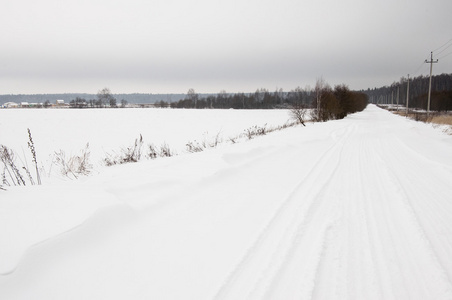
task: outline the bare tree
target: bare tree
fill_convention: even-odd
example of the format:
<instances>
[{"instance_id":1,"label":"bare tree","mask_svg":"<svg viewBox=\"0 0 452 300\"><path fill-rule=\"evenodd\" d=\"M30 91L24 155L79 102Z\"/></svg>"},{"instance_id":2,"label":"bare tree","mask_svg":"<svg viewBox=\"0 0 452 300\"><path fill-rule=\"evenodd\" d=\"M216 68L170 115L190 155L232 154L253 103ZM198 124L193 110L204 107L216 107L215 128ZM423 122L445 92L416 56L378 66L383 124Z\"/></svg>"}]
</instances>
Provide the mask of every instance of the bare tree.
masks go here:
<instances>
[{"instance_id":1,"label":"bare tree","mask_svg":"<svg viewBox=\"0 0 452 300\"><path fill-rule=\"evenodd\" d=\"M217 95L217 99L216 99L219 104L220 104L222 108L227 108L229 106L228 101L229 96L225 90L221 90Z\"/></svg>"},{"instance_id":2,"label":"bare tree","mask_svg":"<svg viewBox=\"0 0 452 300\"><path fill-rule=\"evenodd\" d=\"M307 111L307 106L303 104L303 97L304 91L299 87L296 88L296 89L289 92L289 96L291 103L290 113L291 117L304 126L305 126L305 122Z\"/></svg>"},{"instance_id":3,"label":"bare tree","mask_svg":"<svg viewBox=\"0 0 452 300\"><path fill-rule=\"evenodd\" d=\"M105 88L99 91L98 90L97 96L100 107L105 107L107 104L116 106L116 100L112 95L110 89L105 87Z\"/></svg>"},{"instance_id":4,"label":"bare tree","mask_svg":"<svg viewBox=\"0 0 452 300\"><path fill-rule=\"evenodd\" d=\"M112 107L116 108L117 107L117 103L116 98L112 97L109 99L109 106Z\"/></svg>"},{"instance_id":5,"label":"bare tree","mask_svg":"<svg viewBox=\"0 0 452 300\"><path fill-rule=\"evenodd\" d=\"M274 100L276 105L279 105L283 103L284 99L284 92L282 88L276 88L276 89L273 96Z\"/></svg>"},{"instance_id":6,"label":"bare tree","mask_svg":"<svg viewBox=\"0 0 452 300\"><path fill-rule=\"evenodd\" d=\"M326 121L335 118L335 115L338 114L338 105L337 100L334 95L332 89L328 83L326 83L324 79L321 77L316 81L316 85L314 89L314 95L313 106L315 109L311 115L314 121Z\"/></svg>"},{"instance_id":7,"label":"bare tree","mask_svg":"<svg viewBox=\"0 0 452 300\"><path fill-rule=\"evenodd\" d=\"M197 103L199 96L195 91L193 88L190 88L187 93L187 99L190 100L194 108L197 108Z\"/></svg>"},{"instance_id":8,"label":"bare tree","mask_svg":"<svg viewBox=\"0 0 452 300\"><path fill-rule=\"evenodd\" d=\"M322 76L316 80L316 84L314 89L315 95L316 106L317 112L317 119L320 120L321 120L321 111L322 95L326 86L326 83Z\"/></svg>"}]
</instances>

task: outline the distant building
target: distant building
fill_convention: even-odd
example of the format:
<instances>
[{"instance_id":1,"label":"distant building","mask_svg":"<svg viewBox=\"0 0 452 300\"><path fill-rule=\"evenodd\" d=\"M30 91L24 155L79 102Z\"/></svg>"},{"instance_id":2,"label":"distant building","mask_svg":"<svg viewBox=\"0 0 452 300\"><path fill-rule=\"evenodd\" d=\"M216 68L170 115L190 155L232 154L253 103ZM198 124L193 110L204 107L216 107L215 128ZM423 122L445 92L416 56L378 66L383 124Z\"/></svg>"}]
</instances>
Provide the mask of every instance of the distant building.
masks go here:
<instances>
[{"instance_id":1,"label":"distant building","mask_svg":"<svg viewBox=\"0 0 452 300\"><path fill-rule=\"evenodd\" d=\"M69 108L70 106L70 104L69 103L65 103L64 100L56 100L56 104L53 106L51 107L58 108Z\"/></svg>"},{"instance_id":2,"label":"distant building","mask_svg":"<svg viewBox=\"0 0 452 300\"><path fill-rule=\"evenodd\" d=\"M14 102L7 102L3 104L2 107L5 108L15 108L19 107L19 104L18 104Z\"/></svg>"},{"instance_id":3,"label":"distant building","mask_svg":"<svg viewBox=\"0 0 452 300\"><path fill-rule=\"evenodd\" d=\"M135 107L146 108L154 108L157 106L153 103L145 103L143 104L135 104Z\"/></svg>"},{"instance_id":4,"label":"distant building","mask_svg":"<svg viewBox=\"0 0 452 300\"><path fill-rule=\"evenodd\" d=\"M26 108L30 106L28 102L21 102L19 106L23 108Z\"/></svg>"}]
</instances>

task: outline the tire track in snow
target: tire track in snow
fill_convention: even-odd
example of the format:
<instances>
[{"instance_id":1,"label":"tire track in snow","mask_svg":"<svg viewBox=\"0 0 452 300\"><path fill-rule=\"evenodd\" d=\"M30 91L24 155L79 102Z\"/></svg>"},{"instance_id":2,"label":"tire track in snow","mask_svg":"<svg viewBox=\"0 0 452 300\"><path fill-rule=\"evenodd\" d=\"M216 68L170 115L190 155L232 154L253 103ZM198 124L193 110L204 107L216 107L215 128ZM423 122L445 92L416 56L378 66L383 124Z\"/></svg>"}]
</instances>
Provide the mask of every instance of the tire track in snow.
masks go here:
<instances>
[{"instance_id":1,"label":"tire track in snow","mask_svg":"<svg viewBox=\"0 0 452 300\"><path fill-rule=\"evenodd\" d=\"M279 273L284 272L291 255L293 255L294 241L302 234L302 230L305 226L309 216L313 214L316 209L319 205L315 200L322 192L324 186L330 181L332 176L335 174L336 168L331 169L330 164L330 160L334 159L334 163L338 164L337 150L342 148L353 129L348 127L340 140L327 149L320 157L305 177L295 186L276 211L275 213L245 253L242 258L220 287L214 298L221 299L228 297L236 298L238 293L241 295L246 290L253 295L260 289L265 293L268 289L264 288L274 280L273 272ZM256 263L261 265L258 269L262 271L255 275L258 279L250 291L250 286L240 287L240 281L242 277L247 277L247 273L255 273ZM266 254L264 244L270 244L273 249L270 255ZM267 266L262 269L262 262L257 256L264 256ZM299 196L302 189L308 190L302 192L308 195ZM290 220L286 222L286 216ZM285 246L288 242L290 247ZM324 174L326 169L328 174ZM283 234L279 234L282 229ZM336 131L342 131L342 128Z\"/></svg>"},{"instance_id":2,"label":"tire track in snow","mask_svg":"<svg viewBox=\"0 0 452 300\"><path fill-rule=\"evenodd\" d=\"M423 223L420 219L413 205L412 200L407 190L407 185L401 182L400 173L396 170L401 167L401 162L405 158L401 157L396 157L389 155L384 162L383 166L389 175L391 180L387 180L393 185L393 189L399 191L399 197L395 198L399 203L400 209L404 211L398 214L400 222L404 217L405 226L409 226L411 230L405 232L404 237L408 241L404 244L415 244L418 252L422 251L423 255L417 255L416 259L412 259L419 265L417 269L417 273L425 273L426 269L420 265L422 263L431 267L429 278L434 278L429 286L437 284L435 299L442 297L452 298L452 283L446 269L441 262L441 259L429 238L424 228ZM435 202L434 196L432 199L424 198L421 202ZM418 280L416 287L425 285L424 280ZM437 163L425 158L424 162ZM422 210L423 216L429 215L425 210ZM411 153L419 156L420 154L412 150ZM437 207L436 211L441 208Z\"/></svg>"},{"instance_id":3,"label":"tire track in snow","mask_svg":"<svg viewBox=\"0 0 452 300\"><path fill-rule=\"evenodd\" d=\"M347 144L342 159L339 173L343 176L347 174L348 179L344 182L339 181L329 187L328 194L329 198L340 197L337 209L338 218L331 229L324 252L316 277L316 282L310 298L315 299L327 299L350 298L382 299L381 288L378 283L378 273L375 267L376 261L372 240L371 227L367 216L365 191L361 190L367 180L363 170L367 170L367 163L370 156L365 138ZM354 277L348 279L349 275L361 270L359 278ZM357 291L350 290L347 282L352 282ZM360 287L365 287L365 294L360 293ZM349 151L357 148L357 152Z\"/></svg>"},{"instance_id":4,"label":"tire track in snow","mask_svg":"<svg viewBox=\"0 0 452 300\"><path fill-rule=\"evenodd\" d=\"M386 206L386 200L391 198L392 195L388 192L386 185L387 176L383 176L377 171L384 162L377 154L381 149L381 143L379 138L375 138L370 141L365 138L365 144L361 143L361 148L359 154L360 162L360 167L357 171L362 181L362 187L368 187L360 191L362 201L355 201L354 205L359 205L364 217L360 224L366 229L361 232L363 241L363 249L358 250L368 254L368 259L365 254L362 261L357 262L357 269L362 271L350 278L351 285L355 289L348 287L349 295L354 298L381 299L394 299L392 293L393 283L386 267L388 264L388 258L383 255L388 241L394 245L392 238L391 231L388 227L390 211ZM359 248L359 244L350 247L355 251ZM397 264L390 264L395 268L399 268ZM350 294L351 289L356 293ZM375 171L369 173L369 169ZM396 273L400 274L400 268Z\"/></svg>"},{"instance_id":5,"label":"tire track in snow","mask_svg":"<svg viewBox=\"0 0 452 300\"><path fill-rule=\"evenodd\" d=\"M344 148L348 139L356 129L354 125L346 128L346 132L339 139L335 133L343 131L342 129L334 131L332 135L336 142L334 149L334 155L328 158L328 160L325 164L327 171L325 175L325 169L320 169L318 177L326 179L322 181L315 180L307 184L307 188L315 186L319 191L313 195L309 194L305 196L298 195L301 198L312 199L309 207L301 223L297 223L295 238L292 239L290 246L286 248L287 252L278 269L271 273L272 277L269 283L261 285L266 287L264 298L272 299L289 290L292 291L284 296L296 299L303 298L307 298L312 294L316 284L316 278L319 272L321 262L324 258L328 233L337 221L337 213L338 199L327 195L329 186L334 183L340 167ZM299 249L300 249L312 249L308 256L300 255ZM298 270L303 270L302 274L296 274ZM320 239L316 238L316 235L321 235ZM291 283L291 287L287 287L287 283ZM290 278L296 278L296 280Z\"/></svg>"},{"instance_id":6,"label":"tire track in snow","mask_svg":"<svg viewBox=\"0 0 452 300\"><path fill-rule=\"evenodd\" d=\"M384 278L389 278L389 284L385 290L386 294L385 296L391 299L400 299L407 298L407 291L409 291L409 287L403 277L403 267L400 263L400 258L401 254L398 246L400 239L393 233L402 229L394 223L394 218L392 217L396 214L393 207L393 202L396 198L396 194L394 190L388 190L388 181L383 179L388 176L382 176L378 180L379 188L382 192L378 198L382 200L373 206L374 212L379 212L378 216L376 216L378 224L377 232L381 235L382 246L379 250L381 253L381 265L386 266L387 270L387 277L381 277ZM394 289L393 285L397 285L397 289ZM388 265L391 261L392 263Z\"/></svg>"},{"instance_id":7,"label":"tire track in snow","mask_svg":"<svg viewBox=\"0 0 452 300\"><path fill-rule=\"evenodd\" d=\"M374 297L374 299L451 299L450 288L450 282L444 277L445 271L430 250L434 250L426 238L424 230L412 205L409 205L412 199L419 199L423 204L436 200L429 197L414 197L407 194L409 179L405 179L421 174L426 175L422 168L416 165L419 170L414 171L411 157L406 158L407 152L394 151L394 149L404 149L393 142L394 135L385 133L381 136L373 136L377 142L370 148L366 145L364 150L372 153L372 157L364 164L375 172L362 171L365 188L374 186L369 190L363 190L364 195L363 201L366 206L367 235L370 240L369 246L362 245L364 253L368 246L372 257L368 266L363 258L354 258L362 265L357 269L364 275L373 268L380 291L376 291L375 295L370 294L372 290L364 280L368 281L372 278L351 273L348 280L353 283L347 284L348 288L343 288L341 296L346 298L367 299ZM425 171L430 169L432 163L425 159ZM442 211L439 206L432 211ZM426 217L423 210L421 216ZM421 182L415 178L414 182ZM362 150L357 155L363 154ZM417 190L413 185L413 191Z\"/></svg>"},{"instance_id":8,"label":"tire track in snow","mask_svg":"<svg viewBox=\"0 0 452 300\"><path fill-rule=\"evenodd\" d=\"M328 288L327 293L319 286L312 298L321 299L330 298L363 299L437 299L450 298L448 283L441 279L441 269L432 268L432 261L427 248L419 244L419 232L413 230L413 216L405 205L405 201L410 201L409 197L401 191L407 185L399 181L401 173L406 176L401 170L412 170L400 164L401 158L393 155L393 146L386 135L382 138L365 139L356 153L360 165L356 167L356 162L351 161L349 170L356 183L352 189L360 193L359 197L350 197L350 202L342 207L345 219L343 226L339 225L339 233L342 237L335 239L333 243L343 244L339 249L340 253L334 253L336 245L326 251L330 266L325 269L329 272L333 269L331 263L336 256L341 258L339 274L326 276L325 280L330 280L323 286ZM336 294L329 291L337 288ZM338 277L340 281L334 281L334 276ZM355 147L353 140L350 147ZM399 171L397 175L392 172Z\"/></svg>"},{"instance_id":9,"label":"tire track in snow","mask_svg":"<svg viewBox=\"0 0 452 300\"><path fill-rule=\"evenodd\" d=\"M359 178L361 178L361 186L367 187L373 185L379 187L373 190L378 192L378 197L373 196L371 191L361 190L362 204L363 222L365 238L365 245L369 252L369 265L366 266L372 270L366 271L371 273L371 277L369 280L375 289L374 294L370 294L366 291L366 295L368 299L387 299L390 297L384 292L390 290L391 283L387 280L388 276L381 266L385 264L380 254L379 250L383 244L383 238L379 234L379 221L376 216L376 210L374 207L376 203L375 199L381 199L385 197L383 194L385 190L382 181L382 177L377 174L373 173L371 177L366 175L366 169L376 170L382 162L379 157L375 155L376 149L379 149L380 144L379 140L371 142L367 140L360 142L361 151L364 155L359 155Z\"/></svg>"}]
</instances>

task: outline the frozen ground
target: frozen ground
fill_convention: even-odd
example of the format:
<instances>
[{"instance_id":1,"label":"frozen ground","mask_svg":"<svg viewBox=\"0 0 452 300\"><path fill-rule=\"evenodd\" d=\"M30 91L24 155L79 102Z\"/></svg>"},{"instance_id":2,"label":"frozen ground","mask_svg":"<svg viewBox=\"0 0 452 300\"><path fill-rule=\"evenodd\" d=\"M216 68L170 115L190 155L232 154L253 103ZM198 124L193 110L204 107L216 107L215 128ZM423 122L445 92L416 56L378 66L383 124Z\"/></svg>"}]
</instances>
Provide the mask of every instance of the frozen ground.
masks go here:
<instances>
[{"instance_id":1,"label":"frozen ground","mask_svg":"<svg viewBox=\"0 0 452 300\"><path fill-rule=\"evenodd\" d=\"M12 109L0 109L0 143L14 150L20 158L27 157L27 161L31 161L27 146L28 138L27 127L31 130L44 180L54 179L58 172L58 167L55 163L55 152L64 151L66 158L76 155L89 143L90 160L94 167L94 172L100 172L104 165L102 161L109 154L121 153L121 148L131 147L141 133L145 146L152 144L158 148L165 143L169 146L174 153L183 154L186 150L186 143L196 141L200 143L213 141L217 136L224 141L241 133L252 126L267 127L282 125L290 118L287 110L213 110L169 109Z\"/></svg>"},{"instance_id":2,"label":"frozen ground","mask_svg":"<svg viewBox=\"0 0 452 300\"><path fill-rule=\"evenodd\" d=\"M206 152L108 168L84 181L61 182L51 185L12 189L0 194L0 299L452 299L452 137L421 123L414 122L369 105L365 111L350 116L343 120L292 128L236 145L228 145Z\"/></svg>"}]
</instances>

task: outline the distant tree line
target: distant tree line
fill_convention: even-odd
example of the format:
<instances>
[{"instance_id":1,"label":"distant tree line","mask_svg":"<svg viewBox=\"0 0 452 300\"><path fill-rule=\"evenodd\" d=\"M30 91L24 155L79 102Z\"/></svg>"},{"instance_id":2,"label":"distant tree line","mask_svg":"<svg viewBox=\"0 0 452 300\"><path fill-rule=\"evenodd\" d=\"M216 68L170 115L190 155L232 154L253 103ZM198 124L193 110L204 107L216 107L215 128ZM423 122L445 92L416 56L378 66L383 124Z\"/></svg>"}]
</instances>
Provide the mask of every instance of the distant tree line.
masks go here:
<instances>
[{"instance_id":1,"label":"distant tree line","mask_svg":"<svg viewBox=\"0 0 452 300\"><path fill-rule=\"evenodd\" d=\"M262 88L257 90L253 93L228 93L223 90L216 94L209 95L205 97L201 96L192 89L188 91L184 99L169 104L163 101L160 102L161 106L166 106L170 105L173 108L187 108L204 109L208 108L215 109L264 109L287 108L298 98L307 103L310 101L310 91L306 91L298 88L289 92L285 92L281 89L271 92L266 89Z\"/></svg>"},{"instance_id":2,"label":"distant tree line","mask_svg":"<svg viewBox=\"0 0 452 300\"><path fill-rule=\"evenodd\" d=\"M432 91L431 96L430 105L430 109L433 111L443 112L448 111L452 111L452 90L447 91ZM426 109L428 101L428 94L423 94L423 95L416 97L410 101L414 103L409 103L409 107L414 108L419 108Z\"/></svg>"},{"instance_id":3,"label":"distant tree line","mask_svg":"<svg viewBox=\"0 0 452 300\"><path fill-rule=\"evenodd\" d=\"M288 92L278 89L272 92L264 88L257 89L254 93L228 93L223 90L216 94L199 94L193 89L189 89L187 94L178 94L185 97L176 102L162 100L155 102L155 106L164 108L168 107L175 108L206 109L285 109L299 108L302 109L314 108L317 113L318 120L339 119L344 117L348 114L364 109L367 104L367 95L362 92L351 91L346 85L338 85L333 89L326 83L322 80L317 80L316 87L312 90L308 85L305 89L298 87ZM124 107L128 104L128 100L122 99L119 105L117 100L108 88L104 88L98 92L95 98L87 99L85 96L89 94L79 94L68 103L71 108L109 108ZM43 108L51 106L50 101L46 100L43 104Z\"/></svg>"},{"instance_id":4,"label":"distant tree line","mask_svg":"<svg viewBox=\"0 0 452 300\"><path fill-rule=\"evenodd\" d=\"M368 96L371 103L380 104L397 104L397 96L399 105L403 105L406 106L407 87L408 81L406 77L402 77L398 82L393 82L390 86L386 86L378 88L370 89L363 91ZM430 109L436 111L448 111L452 110L452 74L442 74L433 76L432 77L432 83L431 104ZM429 84L429 76L424 76L420 75L420 76L409 79L409 107L412 108L427 109L427 103Z\"/></svg>"},{"instance_id":5,"label":"distant tree line","mask_svg":"<svg viewBox=\"0 0 452 300\"><path fill-rule=\"evenodd\" d=\"M192 89L189 90L185 98L173 103L160 102L159 106L164 107L202 109L264 109L287 108L305 109L314 108L316 118L320 121L325 121L331 119L340 119L351 113L363 110L367 106L368 100L368 96L362 92L351 91L346 85L338 85L333 89L322 79L318 80L314 89L298 87L288 92L278 89L272 92L262 88L257 90L253 93L235 93L229 94L223 90L216 95L210 95L206 97L201 97Z\"/></svg>"}]
</instances>

